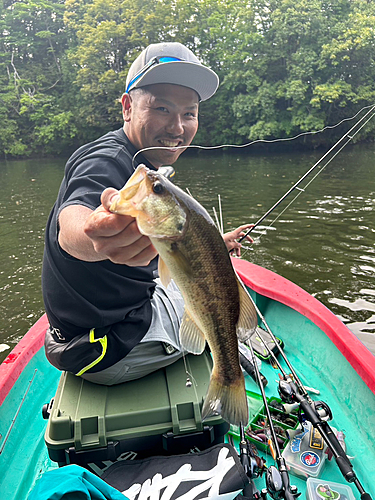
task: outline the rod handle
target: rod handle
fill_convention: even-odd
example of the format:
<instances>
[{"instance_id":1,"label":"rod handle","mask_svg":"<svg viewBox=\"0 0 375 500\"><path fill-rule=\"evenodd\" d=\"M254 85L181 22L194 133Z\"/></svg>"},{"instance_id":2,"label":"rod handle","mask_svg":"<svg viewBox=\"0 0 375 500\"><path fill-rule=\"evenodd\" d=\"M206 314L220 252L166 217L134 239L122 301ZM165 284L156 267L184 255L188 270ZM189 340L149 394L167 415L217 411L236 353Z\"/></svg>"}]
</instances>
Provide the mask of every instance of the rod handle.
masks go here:
<instances>
[{"instance_id":1,"label":"rod handle","mask_svg":"<svg viewBox=\"0 0 375 500\"><path fill-rule=\"evenodd\" d=\"M367 493L365 492L361 494L361 500L372 500L372 497Z\"/></svg>"},{"instance_id":2,"label":"rod handle","mask_svg":"<svg viewBox=\"0 0 375 500\"><path fill-rule=\"evenodd\" d=\"M284 496L285 500L295 500L299 495L298 491L293 492L290 490L295 488L290 486L289 477L289 475L285 469L285 471L281 470L280 473L282 478L284 490Z\"/></svg>"},{"instance_id":3,"label":"rod handle","mask_svg":"<svg viewBox=\"0 0 375 500\"><path fill-rule=\"evenodd\" d=\"M240 352L239 354L240 358L240 363L244 370L252 377L255 382L257 382L256 374L255 369L252 363Z\"/></svg>"},{"instance_id":4,"label":"rod handle","mask_svg":"<svg viewBox=\"0 0 375 500\"><path fill-rule=\"evenodd\" d=\"M346 481L350 483L355 481L356 477L356 475L353 470L352 465L346 456L339 456L336 458L336 462L342 474Z\"/></svg>"},{"instance_id":5,"label":"rod handle","mask_svg":"<svg viewBox=\"0 0 375 500\"><path fill-rule=\"evenodd\" d=\"M253 364L240 352L240 363L244 370L250 375L253 380L257 383L257 379L255 369ZM260 378L264 388L268 384L267 380L262 373L259 373Z\"/></svg>"}]
</instances>

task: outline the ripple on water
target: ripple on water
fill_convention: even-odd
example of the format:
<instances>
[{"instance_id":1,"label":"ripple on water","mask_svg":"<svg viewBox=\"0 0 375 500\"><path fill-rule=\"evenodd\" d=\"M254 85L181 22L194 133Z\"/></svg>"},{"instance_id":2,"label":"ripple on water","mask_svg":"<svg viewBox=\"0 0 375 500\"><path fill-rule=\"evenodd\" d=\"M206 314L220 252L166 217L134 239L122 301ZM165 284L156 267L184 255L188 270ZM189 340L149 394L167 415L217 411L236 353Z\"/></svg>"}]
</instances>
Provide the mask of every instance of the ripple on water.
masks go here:
<instances>
[{"instance_id":1,"label":"ripple on water","mask_svg":"<svg viewBox=\"0 0 375 500\"><path fill-rule=\"evenodd\" d=\"M359 293L362 297L355 299L354 301L344 300L346 299L329 298L330 303L352 312L352 314L345 315L345 311L342 316L338 314L338 316L369 350L375 355L375 314L370 314L375 312L375 302L363 298L366 294L370 296L369 298L375 297L375 290L361 289ZM353 317L358 316L358 320L353 321ZM351 318L349 320L347 316Z\"/></svg>"}]
</instances>

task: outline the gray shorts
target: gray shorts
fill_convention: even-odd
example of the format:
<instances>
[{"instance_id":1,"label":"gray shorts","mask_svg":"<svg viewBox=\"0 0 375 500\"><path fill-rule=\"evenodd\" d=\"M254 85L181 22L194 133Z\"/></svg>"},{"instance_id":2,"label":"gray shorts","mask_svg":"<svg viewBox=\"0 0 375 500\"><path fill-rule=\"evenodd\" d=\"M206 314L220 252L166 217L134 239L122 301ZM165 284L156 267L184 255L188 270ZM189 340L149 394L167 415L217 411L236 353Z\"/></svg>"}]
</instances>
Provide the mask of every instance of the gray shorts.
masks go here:
<instances>
[{"instance_id":1,"label":"gray shorts","mask_svg":"<svg viewBox=\"0 0 375 500\"><path fill-rule=\"evenodd\" d=\"M134 347L128 355L113 365L99 372L82 374L81 377L91 382L106 385L112 385L140 378L164 366L171 364L182 356L179 338L179 329L184 309L184 302L181 293L173 281L165 288L157 278L156 287L151 301L152 309L152 321L150 327L145 336L138 345ZM175 351L171 355L167 353L162 343L166 343L174 347Z\"/></svg>"}]
</instances>

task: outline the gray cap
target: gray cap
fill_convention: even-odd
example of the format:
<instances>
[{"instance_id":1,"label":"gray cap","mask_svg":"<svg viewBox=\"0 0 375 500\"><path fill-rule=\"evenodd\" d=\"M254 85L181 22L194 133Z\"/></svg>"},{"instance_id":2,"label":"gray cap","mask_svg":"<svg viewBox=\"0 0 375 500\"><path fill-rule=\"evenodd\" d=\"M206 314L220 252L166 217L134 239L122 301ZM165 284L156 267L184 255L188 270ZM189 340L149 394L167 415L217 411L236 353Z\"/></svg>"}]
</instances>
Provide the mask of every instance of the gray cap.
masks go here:
<instances>
[{"instance_id":1,"label":"gray cap","mask_svg":"<svg viewBox=\"0 0 375 500\"><path fill-rule=\"evenodd\" d=\"M207 100L216 92L219 83L219 79L216 73L212 70L202 65L192 51L180 43L176 42L151 44L138 56L131 66L127 76L126 85L126 93L135 88L143 87L147 85L164 83L167 84L175 84L190 88L196 91L201 101Z\"/></svg>"}]
</instances>

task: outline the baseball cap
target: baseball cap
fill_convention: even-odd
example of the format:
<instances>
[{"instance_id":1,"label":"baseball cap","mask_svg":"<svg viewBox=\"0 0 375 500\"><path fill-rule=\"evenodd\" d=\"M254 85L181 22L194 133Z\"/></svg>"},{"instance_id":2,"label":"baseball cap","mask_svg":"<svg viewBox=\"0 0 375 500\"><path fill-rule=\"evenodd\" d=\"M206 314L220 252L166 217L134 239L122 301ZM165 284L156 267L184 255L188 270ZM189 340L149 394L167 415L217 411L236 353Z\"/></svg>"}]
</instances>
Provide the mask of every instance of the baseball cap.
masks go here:
<instances>
[{"instance_id":1,"label":"baseball cap","mask_svg":"<svg viewBox=\"0 0 375 500\"><path fill-rule=\"evenodd\" d=\"M134 61L129 70L126 81L126 93L135 88L143 87L147 85L164 83L169 84L175 84L190 88L196 91L201 101L209 99L216 91L219 83L219 79L216 73L202 64L189 48L177 42L171 42L167 43L162 43L152 44L145 48L139 56Z\"/></svg>"}]
</instances>

